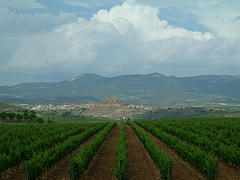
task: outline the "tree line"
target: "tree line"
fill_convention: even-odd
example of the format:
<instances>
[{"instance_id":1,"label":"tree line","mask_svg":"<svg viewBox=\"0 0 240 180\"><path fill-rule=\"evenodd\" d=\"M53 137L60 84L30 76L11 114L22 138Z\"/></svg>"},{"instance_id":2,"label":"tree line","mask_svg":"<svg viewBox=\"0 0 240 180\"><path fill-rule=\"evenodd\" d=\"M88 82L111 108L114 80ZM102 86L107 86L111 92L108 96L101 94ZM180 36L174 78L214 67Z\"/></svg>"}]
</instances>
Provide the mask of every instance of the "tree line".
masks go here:
<instances>
[{"instance_id":1,"label":"tree line","mask_svg":"<svg viewBox=\"0 0 240 180\"><path fill-rule=\"evenodd\" d=\"M29 111L26 111L21 113L9 112L1 112L0 115L0 121L8 122L23 123L44 123L44 122L43 118L37 116L35 112L33 111L27 112Z\"/></svg>"}]
</instances>

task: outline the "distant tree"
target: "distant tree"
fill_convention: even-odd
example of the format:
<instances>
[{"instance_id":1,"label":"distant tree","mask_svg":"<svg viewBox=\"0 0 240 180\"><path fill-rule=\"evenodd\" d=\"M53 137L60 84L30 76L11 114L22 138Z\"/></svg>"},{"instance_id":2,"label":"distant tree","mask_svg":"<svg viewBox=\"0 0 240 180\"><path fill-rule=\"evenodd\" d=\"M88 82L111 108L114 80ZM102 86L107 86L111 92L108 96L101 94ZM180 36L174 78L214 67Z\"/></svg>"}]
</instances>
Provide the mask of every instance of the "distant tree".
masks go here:
<instances>
[{"instance_id":1,"label":"distant tree","mask_svg":"<svg viewBox=\"0 0 240 180\"><path fill-rule=\"evenodd\" d=\"M2 120L6 120L7 118L7 113L5 112L1 112L0 115L0 119Z\"/></svg>"},{"instance_id":2,"label":"distant tree","mask_svg":"<svg viewBox=\"0 0 240 180\"><path fill-rule=\"evenodd\" d=\"M63 116L68 117L72 115L72 111L66 111L62 113Z\"/></svg>"},{"instance_id":3,"label":"distant tree","mask_svg":"<svg viewBox=\"0 0 240 180\"><path fill-rule=\"evenodd\" d=\"M14 113L8 113L8 115L9 121L13 122L15 118L16 114Z\"/></svg>"},{"instance_id":4,"label":"distant tree","mask_svg":"<svg viewBox=\"0 0 240 180\"><path fill-rule=\"evenodd\" d=\"M30 113L32 114L36 114L36 111L31 110Z\"/></svg>"},{"instance_id":5,"label":"distant tree","mask_svg":"<svg viewBox=\"0 0 240 180\"><path fill-rule=\"evenodd\" d=\"M43 118L39 117L37 117L36 120L38 123L44 123L44 122Z\"/></svg>"},{"instance_id":6,"label":"distant tree","mask_svg":"<svg viewBox=\"0 0 240 180\"><path fill-rule=\"evenodd\" d=\"M13 122L24 123L22 122L29 123L44 123L44 121L40 116L39 118L35 112L29 112L25 111L24 113L5 112L1 112L0 115L0 120L5 121Z\"/></svg>"},{"instance_id":7,"label":"distant tree","mask_svg":"<svg viewBox=\"0 0 240 180\"><path fill-rule=\"evenodd\" d=\"M49 119L48 119L47 123L53 123L53 121Z\"/></svg>"}]
</instances>

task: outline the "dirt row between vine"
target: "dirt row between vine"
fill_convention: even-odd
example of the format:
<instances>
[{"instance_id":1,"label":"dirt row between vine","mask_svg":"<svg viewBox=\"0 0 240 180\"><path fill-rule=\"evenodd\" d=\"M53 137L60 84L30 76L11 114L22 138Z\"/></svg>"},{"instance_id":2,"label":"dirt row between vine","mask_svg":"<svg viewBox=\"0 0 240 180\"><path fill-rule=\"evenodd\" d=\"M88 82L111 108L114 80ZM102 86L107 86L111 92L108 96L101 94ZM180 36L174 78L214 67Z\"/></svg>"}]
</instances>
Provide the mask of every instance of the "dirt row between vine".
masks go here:
<instances>
[{"instance_id":1,"label":"dirt row between vine","mask_svg":"<svg viewBox=\"0 0 240 180\"><path fill-rule=\"evenodd\" d=\"M228 165L222 161L220 160L218 163L218 169L220 170L220 174L218 178L218 180L240 180L240 168L238 167L232 168L228 166L230 165Z\"/></svg>"},{"instance_id":2,"label":"dirt row between vine","mask_svg":"<svg viewBox=\"0 0 240 180\"><path fill-rule=\"evenodd\" d=\"M115 150L114 150L117 146L117 139L119 136L119 126L116 126L110 133L100 148L97 154L94 158L90 164L88 168L84 173L81 178L83 180L115 180L116 178L113 169L114 168L116 167L115 156Z\"/></svg>"},{"instance_id":3,"label":"dirt row between vine","mask_svg":"<svg viewBox=\"0 0 240 180\"><path fill-rule=\"evenodd\" d=\"M25 174L24 169L20 166L22 165L18 165L5 171L0 174L0 180L16 180L14 179L19 180L25 180Z\"/></svg>"},{"instance_id":4,"label":"dirt row between vine","mask_svg":"<svg viewBox=\"0 0 240 180\"><path fill-rule=\"evenodd\" d=\"M192 171L193 179L203 179L203 177L201 173L189 163L185 161L184 161L170 148L164 143L160 140L154 135L150 132L142 128L159 146L159 147L171 156L174 160L174 165L172 177L173 180L176 179L180 179L178 180L184 179L182 180L187 179L191 180L190 176L184 178L184 176L181 176L181 172L185 171L189 173L189 175L190 175ZM218 168L220 171L219 177L216 179L221 180L239 180L240 178L240 168L237 167L233 168L226 164L220 160L218 163ZM188 173L183 173L186 174Z\"/></svg>"},{"instance_id":5,"label":"dirt row between vine","mask_svg":"<svg viewBox=\"0 0 240 180\"><path fill-rule=\"evenodd\" d=\"M87 141L80 145L76 148L68 155L61 160L55 164L45 172L43 174L39 179L46 180L50 180L48 179L55 180L64 180L69 179L69 173L70 163L70 159L77 154L83 145L88 144L91 140L95 138L97 134L101 132L103 130L101 130L94 135L90 137ZM0 177L0 180L25 180L26 178L24 168L19 165L11 169L10 170L12 176L9 177L6 170Z\"/></svg>"},{"instance_id":6,"label":"dirt row between vine","mask_svg":"<svg viewBox=\"0 0 240 180\"><path fill-rule=\"evenodd\" d=\"M148 131L142 128L147 134L148 136L152 138L152 139L160 148L162 150L166 153L174 160L174 164L172 172L172 176L171 179L174 180L200 180L204 179L203 175L190 164L187 162L183 160L170 148L164 143L161 141L155 136Z\"/></svg>"},{"instance_id":7,"label":"dirt row between vine","mask_svg":"<svg viewBox=\"0 0 240 180\"><path fill-rule=\"evenodd\" d=\"M127 178L130 180L140 180L153 179L155 180L160 179L160 173L158 169L147 152L135 133L131 127L126 126L126 130L128 134L128 153L129 151L128 157ZM95 158L91 163L88 169L81 178L83 180L116 180L114 172L112 168L116 167L115 153L115 149L117 146L117 139L119 136L119 127L115 127L115 128L104 142Z\"/></svg>"},{"instance_id":8,"label":"dirt row between vine","mask_svg":"<svg viewBox=\"0 0 240 180\"><path fill-rule=\"evenodd\" d=\"M131 127L127 125L126 130L128 134L128 159L127 174L127 178L130 180L160 180L160 172L146 150L134 131Z\"/></svg>"},{"instance_id":9,"label":"dirt row between vine","mask_svg":"<svg viewBox=\"0 0 240 180\"><path fill-rule=\"evenodd\" d=\"M101 130L94 135L90 137L87 141L80 145L68 155L61 160L55 164L49 169L45 172L43 174L39 179L42 180L66 180L70 179L69 169L70 169L71 162L71 158L75 156L81 149L83 146L91 142L102 130Z\"/></svg>"},{"instance_id":10,"label":"dirt row between vine","mask_svg":"<svg viewBox=\"0 0 240 180\"><path fill-rule=\"evenodd\" d=\"M134 131L131 127L127 125L126 130L128 134L128 158L127 175L127 179L132 180L142 180L151 179L156 180L161 179L160 172ZM83 180L116 180L116 178L113 170L116 166L115 153L115 149L117 146L117 139L119 136L119 126L116 126L110 133L100 148L97 154L91 162L87 170L86 170L81 178ZM152 138L157 145L165 152L174 159L174 165L171 180L201 180L205 178L196 168L189 163L183 160L170 148L166 144L162 142L155 136L146 130L142 129L146 132L148 136ZM90 142L99 132L92 136L84 143L80 145L70 154L54 165L43 174L39 179L44 180L69 180L70 178L69 171L71 158L77 154L80 150L82 146ZM224 164L220 160L218 166L221 171L219 180L240 180L240 170L235 168L231 168ZM8 178L8 179L21 180L25 180L25 174L22 168L20 167L16 168L17 175L13 178ZM7 178L2 179L7 180Z\"/></svg>"}]
</instances>

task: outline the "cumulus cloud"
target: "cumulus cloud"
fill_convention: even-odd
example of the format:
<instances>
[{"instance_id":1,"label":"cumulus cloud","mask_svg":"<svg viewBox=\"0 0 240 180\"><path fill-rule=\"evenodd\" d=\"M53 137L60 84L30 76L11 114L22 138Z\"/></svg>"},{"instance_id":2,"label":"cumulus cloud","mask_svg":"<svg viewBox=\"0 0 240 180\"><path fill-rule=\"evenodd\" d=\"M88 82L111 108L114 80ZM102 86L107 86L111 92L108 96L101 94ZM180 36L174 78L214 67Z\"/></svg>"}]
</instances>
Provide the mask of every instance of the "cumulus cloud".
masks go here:
<instances>
[{"instance_id":1,"label":"cumulus cloud","mask_svg":"<svg viewBox=\"0 0 240 180\"><path fill-rule=\"evenodd\" d=\"M34 40L40 34L47 34L63 24L74 22L78 19L74 14L68 13L61 13L57 15L47 14L48 13L42 14L37 13L33 14L23 13L18 13L11 11L7 8L0 8L0 55L1 53L0 60L0 70L11 70L2 66L10 61L16 54L23 46L29 39ZM21 55L23 56L17 57L20 59L16 61L16 67L19 62L23 62L25 58L25 55ZM23 71L25 70L18 69L18 71ZM31 63L34 63L33 59ZM37 43L36 41L32 43Z\"/></svg>"},{"instance_id":2,"label":"cumulus cloud","mask_svg":"<svg viewBox=\"0 0 240 180\"><path fill-rule=\"evenodd\" d=\"M211 67L222 66L228 65L233 66L239 65L240 49L239 41L220 38L208 32L203 33L196 31L190 31L186 29L169 25L167 21L159 18L159 10L151 6L142 5L134 1L126 1L122 5L113 7L109 10L101 10L94 14L90 20L80 18L76 21L67 23L57 27L50 32L32 35L25 38L9 61L1 67L15 71L42 72L40 73L55 71L70 72L74 73L89 72L105 74L142 73L154 71L164 72L166 64L176 68L189 67L184 73L188 74L194 72L200 67L203 69L208 69L211 74Z\"/></svg>"},{"instance_id":3,"label":"cumulus cloud","mask_svg":"<svg viewBox=\"0 0 240 180\"><path fill-rule=\"evenodd\" d=\"M240 38L240 33L238 33L238 29L240 29L240 24L235 18L239 16L240 4L238 0L227 0L229 1L221 0L180 0L182 1L176 0L160 0L162 1L156 0L147 1L143 0L136 0L139 2L146 4L150 4L155 7L164 8L174 7L188 13L192 14L198 21L198 23L207 28L213 34L220 37L228 39L229 38L233 39Z\"/></svg>"},{"instance_id":4,"label":"cumulus cloud","mask_svg":"<svg viewBox=\"0 0 240 180\"><path fill-rule=\"evenodd\" d=\"M224 2L226 3L219 4L213 7L208 7L194 12L199 18L199 22L205 26L218 36L228 39L235 39L240 38L240 33L238 33L238 29L240 29L240 24L239 22L235 20L236 16L239 15L240 2L238 8L235 7L234 4L228 3Z\"/></svg>"},{"instance_id":5,"label":"cumulus cloud","mask_svg":"<svg viewBox=\"0 0 240 180\"><path fill-rule=\"evenodd\" d=\"M119 6L115 6L109 11L105 10L101 10L96 14L95 14L91 20L96 20L100 22L107 22L111 23L121 32L125 32L128 25L126 24L121 24L123 21L131 23L137 31L143 40L150 41L157 40L168 39L172 37L179 37L192 38L200 40L208 40L212 37L210 33L204 33L188 31L183 28L172 27L168 22L164 20L160 20L158 16L159 10L160 9L149 6L139 4L134 1L128 1Z\"/></svg>"}]
</instances>

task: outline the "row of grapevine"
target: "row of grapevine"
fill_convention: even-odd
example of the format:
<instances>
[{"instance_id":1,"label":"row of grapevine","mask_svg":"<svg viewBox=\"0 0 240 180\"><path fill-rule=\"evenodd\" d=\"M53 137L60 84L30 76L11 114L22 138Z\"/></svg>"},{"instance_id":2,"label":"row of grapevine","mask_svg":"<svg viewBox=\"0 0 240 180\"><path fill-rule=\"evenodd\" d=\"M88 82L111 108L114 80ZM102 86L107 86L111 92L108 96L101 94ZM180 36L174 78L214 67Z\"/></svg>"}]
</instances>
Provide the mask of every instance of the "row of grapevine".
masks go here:
<instances>
[{"instance_id":1,"label":"row of grapevine","mask_svg":"<svg viewBox=\"0 0 240 180\"><path fill-rule=\"evenodd\" d=\"M176 137L169 134L165 133L159 128L152 124L147 122L140 121L136 123L138 124L144 128L151 132L170 147L176 152L185 160L191 163L197 167L198 167L201 172L209 178L207 179L215 179L218 175L217 164L217 160L213 155L206 153L203 151L198 147L190 145L180 140Z\"/></svg>"},{"instance_id":2,"label":"row of grapevine","mask_svg":"<svg viewBox=\"0 0 240 180\"><path fill-rule=\"evenodd\" d=\"M217 141L226 145L234 145L240 147L240 119L238 118L224 118L214 119L211 118L207 119L187 119L171 121L164 123L175 127L180 128L186 131L190 131L194 133L203 136L205 136L212 140Z\"/></svg>"},{"instance_id":3,"label":"row of grapevine","mask_svg":"<svg viewBox=\"0 0 240 180\"><path fill-rule=\"evenodd\" d=\"M179 138L189 143L197 146L204 150L204 151L214 153L217 157L221 157L226 163L231 163L240 166L240 148L237 147L232 145L227 145L223 144L217 140L210 140L207 135L206 137L205 135L200 136L191 132L185 131L180 128L177 128L169 126L163 123L158 123L156 120L155 127L157 127L163 131L178 137Z\"/></svg>"},{"instance_id":4,"label":"row of grapevine","mask_svg":"<svg viewBox=\"0 0 240 180\"><path fill-rule=\"evenodd\" d=\"M126 124L124 123L120 123L120 136L117 141L118 142L118 146L115 150L116 154L116 161L117 167L114 169L116 177L118 178L118 180L126 179L127 164L128 162L127 157L128 153L127 144L127 138L128 136L126 130Z\"/></svg>"},{"instance_id":5,"label":"row of grapevine","mask_svg":"<svg viewBox=\"0 0 240 180\"><path fill-rule=\"evenodd\" d=\"M1 125L1 129L6 129L0 135L0 142L1 142L5 140L6 141L4 144L0 144L0 152L5 153L7 156L10 152L9 149L15 149L20 146L22 145L27 146L31 145L33 141L35 142L41 140L41 141L45 138L49 138L49 136L52 136L66 131L70 131L73 129L78 129L79 127L82 128L82 125L78 126L79 125L75 126L69 124L63 125L52 124L42 125L25 124L23 125L9 125L5 126Z\"/></svg>"},{"instance_id":6,"label":"row of grapevine","mask_svg":"<svg viewBox=\"0 0 240 180\"><path fill-rule=\"evenodd\" d=\"M90 162L98 151L98 150L104 141L105 139L116 124L117 123L111 123L105 127L103 131L98 134L91 142L82 147L82 148L78 154L71 160L70 177L73 180L79 179L84 171L88 166Z\"/></svg>"},{"instance_id":7,"label":"row of grapevine","mask_svg":"<svg viewBox=\"0 0 240 180\"><path fill-rule=\"evenodd\" d=\"M15 126L13 125L9 127L8 131L0 136L0 151L1 152L0 157L0 172L19 164L26 160L31 159L33 155L38 153L43 152L47 149L53 147L54 145L64 141L70 137L79 134L83 132L94 124L87 123L85 124L79 124L74 126L72 125L60 125L62 126L56 125L35 125Z\"/></svg>"},{"instance_id":8,"label":"row of grapevine","mask_svg":"<svg viewBox=\"0 0 240 180\"><path fill-rule=\"evenodd\" d=\"M160 149L158 145L154 143L154 141L139 127L133 122L129 122L129 124L134 130L141 141L148 152L159 169L161 173L161 178L164 179L170 179L171 174L173 167L173 163L174 163L172 159Z\"/></svg>"},{"instance_id":9,"label":"row of grapevine","mask_svg":"<svg viewBox=\"0 0 240 180\"><path fill-rule=\"evenodd\" d=\"M34 155L32 159L27 162L24 163L24 167L26 175L26 179L28 180L32 180L36 179L36 177L40 176L43 172L49 168L58 161L60 160L71 152L79 145L86 141L89 137L95 134L100 130L106 126L106 124L105 123L101 123L95 126L94 126L88 130L79 135L73 136L71 137L63 143L60 143L56 145L50 149L39 153Z\"/></svg>"}]
</instances>

